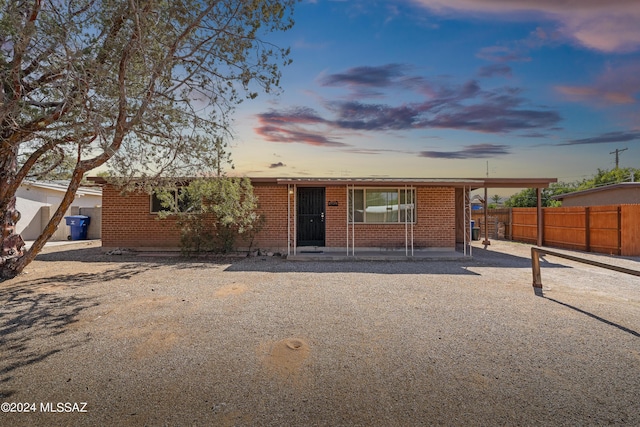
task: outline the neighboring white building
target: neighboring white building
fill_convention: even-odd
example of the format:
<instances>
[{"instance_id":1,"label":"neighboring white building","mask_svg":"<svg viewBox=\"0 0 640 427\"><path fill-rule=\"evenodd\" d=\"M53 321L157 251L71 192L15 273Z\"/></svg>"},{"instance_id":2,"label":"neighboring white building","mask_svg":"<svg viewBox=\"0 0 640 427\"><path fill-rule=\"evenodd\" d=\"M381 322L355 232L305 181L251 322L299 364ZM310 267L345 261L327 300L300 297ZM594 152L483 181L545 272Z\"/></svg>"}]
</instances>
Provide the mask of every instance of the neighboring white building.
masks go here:
<instances>
[{"instance_id":1,"label":"neighboring white building","mask_svg":"<svg viewBox=\"0 0 640 427\"><path fill-rule=\"evenodd\" d=\"M17 225L17 231L24 240L35 240L40 234L61 203L69 182L61 181L24 181L17 192L16 208L20 212L21 217ZM79 214L87 215L91 217L88 233L90 239L100 238L101 220L102 191L100 187L80 187L77 192L75 198L64 216ZM50 240L66 240L71 233L63 218L58 228Z\"/></svg>"}]
</instances>

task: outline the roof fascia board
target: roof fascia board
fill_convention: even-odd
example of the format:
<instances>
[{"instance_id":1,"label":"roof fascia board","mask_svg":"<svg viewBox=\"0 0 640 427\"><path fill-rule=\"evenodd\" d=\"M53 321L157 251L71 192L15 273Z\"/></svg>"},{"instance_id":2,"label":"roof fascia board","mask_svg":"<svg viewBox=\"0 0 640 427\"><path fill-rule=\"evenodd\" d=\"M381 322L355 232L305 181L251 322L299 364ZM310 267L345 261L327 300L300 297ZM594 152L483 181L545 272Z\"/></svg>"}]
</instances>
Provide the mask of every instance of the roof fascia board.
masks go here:
<instances>
[{"instance_id":1,"label":"roof fascia board","mask_svg":"<svg viewBox=\"0 0 640 427\"><path fill-rule=\"evenodd\" d=\"M439 186L462 187L470 186L474 189L483 188L546 188L552 183L557 182L557 178L325 178L288 178L266 177L250 177L251 182L255 184L291 184L311 186L312 185L349 185L372 186L406 185L421 186L430 186L434 187ZM103 185L109 183L103 177L89 177L88 179L96 184ZM187 178L180 178L184 180Z\"/></svg>"}]
</instances>

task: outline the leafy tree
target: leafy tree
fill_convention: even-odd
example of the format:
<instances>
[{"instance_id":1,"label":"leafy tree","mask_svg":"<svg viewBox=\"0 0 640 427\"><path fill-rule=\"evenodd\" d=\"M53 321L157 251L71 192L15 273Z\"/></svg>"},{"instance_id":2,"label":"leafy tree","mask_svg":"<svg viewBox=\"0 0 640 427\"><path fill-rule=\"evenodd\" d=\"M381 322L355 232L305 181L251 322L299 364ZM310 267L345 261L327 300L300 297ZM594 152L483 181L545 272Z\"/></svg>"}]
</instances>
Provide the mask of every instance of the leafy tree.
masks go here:
<instances>
[{"instance_id":1,"label":"leafy tree","mask_svg":"<svg viewBox=\"0 0 640 427\"><path fill-rule=\"evenodd\" d=\"M489 203L487 206L488 209L497 209L502 199L500 195L496 194L492 196L491 195L490 199L492 202L493 203Z\"/></svg>"},{"instance_id":2,"label":"leafy tree","mask_svg":"<svg viewBox=\"0 0 640 427\"><path fill-rule=\"evenodd\" d=\"M548 188L542 190L542 204L544 207L553 206L560 206L562 202L552 200L551 197L572 192L623 182L627 182L632 180L636 182L640 181L640 169L630 168L615 168L611 170L598 169L596 174L591 178L571 183L560 182L551 184ZM535 207L537 203L535 189L525 189L509 198L505 204L507 207Z\"/></svg>"},{"instance_id":3,"label":"leafy tree","mask_svg":"<svg viewBox=\"0 0 640 427\"><path fill-rule=\"evenodd\" d=\"M535 207L537 204L537 199L536 190L532 188L527 188L513 195L506 200L505 206L510 207Z\"/></svg>"},{"instance_id":4,"label":"leafy tree","mask_svg":"<svg viewBox=\"0 0 640 427\"><path fill-rule=\"evenodd\" d=\"M640 179L640 169L630 168L615 168L611 170L598 169L597 173L592 178L584 180L577 186L577 190L582 190L618 183L631 181L633 175L633 181L638 182Z\"/></svg>"},{"instance_id":5,"label":"leafy tree","mask_svg":"<svg viewBox=\"0 0 640 427\"><path fill-rule=\"evenodd\" d=\"M165 176L193 175L217 163L216 136L228 136L229 114L237 103L257 96L258 91L270 92L279 87L280 67L289 63L289 51L272 45L264 39L269 32L287 30L293 25L291 14L296 0L245 0L223 1L181 0L0 0L0 174L0 277L10 277L20 272L34 258L54 232L72 201L84 174L108 162L112 175L124 178L119 183L124 184L135 178L139 184ZM28 251L24 251L24 242L14 231L21 214L15 210L15 194L22 181L35 171L52 170L67 161L70 183L61 204L40 236Z\"/></svg>"},{"instance_id":6,"label":"leafy tree","mask_svg":"<svg viewBox=\"0 0 640 427\"><path fill-rule=\"evenodd\" d=\"M537 207L537 196L535 188L529 188L521 191L510 197L505 203L506 207ZM543 188L541 195L541 203L543 207L548 207L559 206L561 203L550 198L558 194L562 194L568 188L568 184L564 183L552 183L549 188Z\"/></svg>"},{"instance_id":7,"label":"leafy tree","mask_svg":"<svg viewBox=\"0 0 640 427\"><path fill-rule=\"evenodd\" d=\"M181 231L181 241L183 252L187 254L208 251L219 253L228 253L232 251L239 238L245 237L251 240L261 225L261 220L257 212L258 200L253 191L252 184L248 178L217 177L215 178L200 178L190 182L188 186L176 189L165 189L159 192L159 196L167 210L160 214L160 218L165 218L170 215L176 215L176 223Z\"/></svg>"},{"instance_id":8,"label":"leafy tree","mask_svg":"<svg viewBox=\"0 0 640 427\"><path fill-rule=\"evenodd\" d=\"M64 155L57 151L52 151L44 154L39 162L35 164L27 177L39 180L67 180L72 177L75 164L73 159ZM23 164L28 153L22 153L22 155L19 159L19 164Z\"/></svg>"}]
</instances>

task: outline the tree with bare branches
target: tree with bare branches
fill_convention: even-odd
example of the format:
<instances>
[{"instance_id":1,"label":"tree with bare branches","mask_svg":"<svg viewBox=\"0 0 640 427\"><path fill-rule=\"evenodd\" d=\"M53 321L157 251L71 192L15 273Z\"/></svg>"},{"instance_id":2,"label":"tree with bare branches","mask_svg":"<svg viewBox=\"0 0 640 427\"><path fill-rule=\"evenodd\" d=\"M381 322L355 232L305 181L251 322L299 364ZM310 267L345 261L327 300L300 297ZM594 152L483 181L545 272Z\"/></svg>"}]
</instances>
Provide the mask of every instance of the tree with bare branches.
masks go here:
<instances>
[{"instance_id":1,"label":"tree with bare branches","mask_svg":"<svg viewBox=\"0 0 640 427\"><path fill-rule=\"evenodd\" d=\"M289 51L267 42L265 37L271 32L288 30L293 24L292 16L294 0L0 0L0 187L0 276L13 277L32 261L55 231L86 173L107 163L114 176L143 182L161 177L184 176L204 170L216 170L216 144L229 133L229 116L238 102L279 88L280 68L289 62ZM16 191L27 177L56 169L62 164L72 170L69 185L62 202L40 236L28 251L14 229L21 215L15 209Z\"/></svg>"}]
</instances>

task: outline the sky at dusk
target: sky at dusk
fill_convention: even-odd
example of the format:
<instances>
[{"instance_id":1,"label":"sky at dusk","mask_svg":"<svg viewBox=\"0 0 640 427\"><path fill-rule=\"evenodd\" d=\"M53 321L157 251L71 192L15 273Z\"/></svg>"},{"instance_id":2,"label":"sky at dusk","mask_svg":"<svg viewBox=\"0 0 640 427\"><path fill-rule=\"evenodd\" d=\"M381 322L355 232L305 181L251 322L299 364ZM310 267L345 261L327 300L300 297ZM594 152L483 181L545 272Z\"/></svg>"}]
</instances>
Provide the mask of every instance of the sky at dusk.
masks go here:
<instances>
[{"instance_id":1,"label":"sky at dusk","mask_svg":"<svg viewBox=\"0 0 640 427\"><path fill-rule=\"evenodd\" d=\"M282 92L276 96L261 94L257 99L243 103L236 111L231 155L238 173L250 176L314 177L484 177L488 171L490 177L550 177L569 182L592 176L598 168L609 169L615 167L614 149L628 149L620 154L620 167L640 167L640 0L352 0L346 1L304 0L296 5L294 29L271 38L278 46L290 46L293 64L282 69Z\"/></svg>"}]
</instances>

